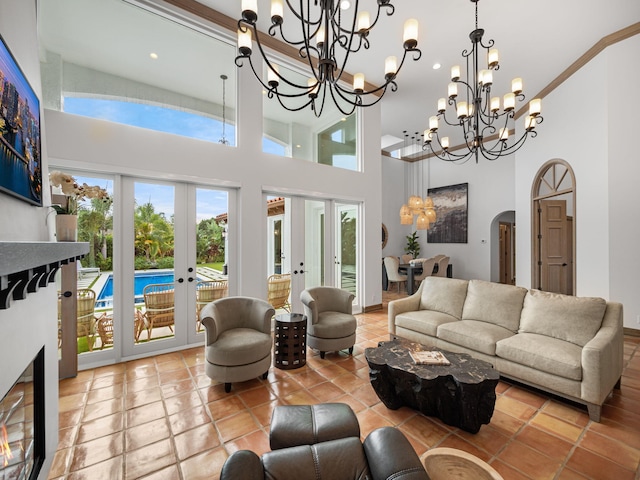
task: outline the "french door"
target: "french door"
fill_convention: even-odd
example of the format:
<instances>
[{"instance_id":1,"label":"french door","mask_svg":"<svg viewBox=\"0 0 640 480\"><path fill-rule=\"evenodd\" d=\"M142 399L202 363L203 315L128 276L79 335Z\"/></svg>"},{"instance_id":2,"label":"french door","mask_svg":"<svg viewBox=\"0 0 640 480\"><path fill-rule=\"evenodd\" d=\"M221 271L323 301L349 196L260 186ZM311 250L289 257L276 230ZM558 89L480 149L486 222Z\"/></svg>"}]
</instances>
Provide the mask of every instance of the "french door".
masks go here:
<instances>
[{"instance_id":1,"label":"french door","mask_svg":"<svg viewBox=\"0 0 640 480\"><path fill-rule=\"evenodd\" d=\"M175 182L164 182L122 176L116 183L114 209L113 241L114 259L112 272L101 272L100 278L93 287L101 301L101 305L112 322L113 333L112 344L97 343L91 356L79 357L86 367L124 358L141 357L154 353L177 350L189 345L201 344L205 335L197 319L196 293L199 282L216 280L227 281L225 293L233 292L233 268L229 268L232 282L222 267L229 257L224 245L234 242L226 236L233 233L232 214L229 209L234 192L207 186ZM221 215L227 219L224 224L218 221Z\"/></svg>"},{"instance_id":2,"label":"french door","mask_svg":"<svg viewBox=\"0 0 640 480\"><path fill-rule=\"evenodd\" d=\"M277 211L273 208L267 209L267 256L268 272L272 271L277 263L273 260L281 257L282 273L291 273L291 297L290 302L294 311L301 312L300 294L304 289L324 285L344 288L355 293L354 312L359 311L361 307L357 299L359 262L360 253L357 242L359 225L358 218L359 204L350 205L326 199L318 199L299 196L281 197L284 211ZM266 196L267 205L277 202L276 197ZM273 254L281 248L281 256Z\"/></svg>"}]
</instances>

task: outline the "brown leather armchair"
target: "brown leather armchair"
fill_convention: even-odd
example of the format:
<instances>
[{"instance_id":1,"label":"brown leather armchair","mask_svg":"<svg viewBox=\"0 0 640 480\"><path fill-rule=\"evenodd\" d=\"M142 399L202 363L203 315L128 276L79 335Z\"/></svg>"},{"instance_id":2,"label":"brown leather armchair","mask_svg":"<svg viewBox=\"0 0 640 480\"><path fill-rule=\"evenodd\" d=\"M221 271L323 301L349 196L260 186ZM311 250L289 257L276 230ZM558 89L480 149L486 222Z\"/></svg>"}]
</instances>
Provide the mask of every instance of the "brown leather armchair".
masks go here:
<instances>
[{"instance_id":1,"label":"brown leather armchair","mask_svg":"<svg viewBox=\"0 0 640 480\"><path fill-rule=\"evenodd\" d=\"M221 471L220 480L242 479L305 480L329 479L334 480L351 479L394 480L430 480L419 458L409 442L399 429L391 427L382 427L371 432L364 441L360 441L360 431L356 416L347 404L328 404L281 406L275 407L270 428L270 443L272 451L259 456L253 452L246 450L235 451L226 461Z\"/></svg>"}]
</instances>

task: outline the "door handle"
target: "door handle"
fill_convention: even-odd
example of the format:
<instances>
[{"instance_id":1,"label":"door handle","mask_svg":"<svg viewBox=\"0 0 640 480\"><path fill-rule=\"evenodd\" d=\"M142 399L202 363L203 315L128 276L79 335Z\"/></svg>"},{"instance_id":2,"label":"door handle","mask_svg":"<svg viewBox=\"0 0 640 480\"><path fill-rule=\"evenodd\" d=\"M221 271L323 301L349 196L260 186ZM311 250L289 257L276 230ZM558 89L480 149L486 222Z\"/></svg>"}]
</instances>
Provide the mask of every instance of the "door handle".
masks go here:
<instances>
[{"instance_id":1,"label":"door handle","mask_svg":"<svg viewBox=\"0 0 640 480\"><path fill-rule=\"evenodd\" d=\"M568 265L567 263L563 263L562 266L564 267Z\"/></svg>"},{"instance_id":2,"label":"door handle","mask_svg":"<svg viewBox=\"0 0 640 480\"><path fill-rule=\"evenodd\" d=\"M179 278L178 281L179 283L183 283L184 281L184 279L183 278Z\"/></svg>"},{"instance_id":3,"label":"door handle","mask_svg":"<svg viewBox=\"0 0 640 480\"><path fill-rule=\"evenodd\" d=\"M189 277L188 280L189 282L193 282L194 280L194 278L193 277Z\"/></svg>"}]
</instances>

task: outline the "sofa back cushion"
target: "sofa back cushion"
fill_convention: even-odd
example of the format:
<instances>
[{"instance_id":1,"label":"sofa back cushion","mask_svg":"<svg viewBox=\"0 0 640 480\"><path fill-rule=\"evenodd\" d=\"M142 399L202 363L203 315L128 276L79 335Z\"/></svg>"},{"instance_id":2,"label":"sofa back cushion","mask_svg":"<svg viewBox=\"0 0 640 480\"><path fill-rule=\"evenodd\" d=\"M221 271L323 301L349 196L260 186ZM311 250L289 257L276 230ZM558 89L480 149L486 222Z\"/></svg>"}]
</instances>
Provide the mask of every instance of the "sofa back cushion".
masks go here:
<instances>
[{"instance_id":1,"label":"sofa back cushion","mask_svg":"<svg viewBox=\"0 0 640 480\"><path fill-rule=\"evenodd\" d=\"M518 331L523 304L527 289L515 286L479 280L470 280L462 316L462 320L477 320L501 326L515 333Z\"/></svg>"},{"instance_id":2,"label":"sofa back cushion","mask_svg":"<svg viewBox=\"0 0 640 480\"><path fill-rule=\"evenodd\" d=\"M458 319L461 319L462 313L467 291L468 281L466 280L453 279L446 277L439 277L429 276L423 281L421 298L420 303L420 309L434 310L440 312L448 314Z\"/></svg>"},{"instance_id":3,"label":"sofa back cushion","mask_svg":"<svg viewBox=\"0 0 640 480\"><path fill-rule=\"evenodd\" d=\"M582 347L595 336L601 325L606 307L606 302L603 298L589 297L577 297L535 290L530 290L525 297L521 318L519 332L540 334L567 341Z\"/></svg>"}]
</instances>

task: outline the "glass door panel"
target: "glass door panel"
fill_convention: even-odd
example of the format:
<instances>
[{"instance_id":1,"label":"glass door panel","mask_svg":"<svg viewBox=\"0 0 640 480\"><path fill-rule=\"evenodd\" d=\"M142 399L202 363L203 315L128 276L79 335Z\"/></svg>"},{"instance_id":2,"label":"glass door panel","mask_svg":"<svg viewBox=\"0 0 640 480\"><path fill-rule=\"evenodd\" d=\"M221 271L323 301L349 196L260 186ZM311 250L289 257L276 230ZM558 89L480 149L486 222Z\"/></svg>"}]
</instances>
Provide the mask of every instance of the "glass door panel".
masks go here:
<instances>
[{"instance_id":1,"label":"glass door panel","mask_svg":"<svg viewBox=\"0 0 640 480\"><path fill-rule=\"evenodd\" d=\"M359 303L357 298L358 286L358 232L359 228L358 219L358 205L336 204L336 245L335 249L336 281L336 286L351 292L357 296L353 304Z\"/></svg>"},{"instance_id":2,"label":"glass door panel","mask_svg":"<svg viewBox=\"0 0 640 480\"><path fill-rule=\"evenodd\" d=\"M195 220L196 282L195 298L196 314L194 321L189 324L189 338L190 344L202 336L204 330L199 321L200 310L209 302L228 296L227 253L226 248L228 216L228 192L200 187L195 189L196 205Z\"/></svg>"},{"instance_id":3,"label":"glass door panel","mask_svg":"<svg viewBox=\"0 0 640 480\"><path fill-rule=\"evenodd\" d=\"M136 182L134 186L135 209L133 218L134 222L134 277L133 288L135 309L134 328L136 344L172 339L175 335L176 294L174 272L174 244L175 234L174 217L176 192L174 185L166 185Z\"/></svg>"},{"instance_id":4,"label":"glass door panel","mask_svg":"<svg viewBox=\"0 0 640 480\"><path fill-rule=\"evenodd\" d=\"M305 261L304 270L305 288L317 286L325 285L325 263L326 259L325 250L325 201L305 200L305 223L304 242L305 248L304 255Z\"/></svg>"}]
</instances>

